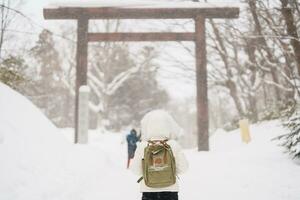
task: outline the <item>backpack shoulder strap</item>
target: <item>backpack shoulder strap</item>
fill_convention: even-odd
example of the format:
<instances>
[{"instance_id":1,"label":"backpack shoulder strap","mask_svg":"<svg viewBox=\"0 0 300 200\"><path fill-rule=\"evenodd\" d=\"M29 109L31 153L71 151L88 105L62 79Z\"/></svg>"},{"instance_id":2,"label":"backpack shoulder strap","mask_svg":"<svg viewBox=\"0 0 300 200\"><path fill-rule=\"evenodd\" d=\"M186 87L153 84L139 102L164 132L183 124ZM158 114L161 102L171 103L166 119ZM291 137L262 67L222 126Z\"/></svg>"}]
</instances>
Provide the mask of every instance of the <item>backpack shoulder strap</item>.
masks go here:
<instances>
[{"instance_id":1,"label":"backpack shoulder strap","mask_svg":"<svg viewBox=\"0 0 300 200\"><path fill-rule=\"evenodd\" d=\"M148 144L154 144L158 143L165 144L168 140L169 139L166 139L162 140L148 140L148 142L147 140Z\"/></svg>"},{"instance_id":2,"label":"backpack shoulder strap","mask_svg":"<svg viewBox=\"0 0 300 200\"><path fill-rule=\"evenodd\" d=\"M141 176L137 181L137 183L139 183L143 180L143 176Z\"/></svg>"}]
</instances>

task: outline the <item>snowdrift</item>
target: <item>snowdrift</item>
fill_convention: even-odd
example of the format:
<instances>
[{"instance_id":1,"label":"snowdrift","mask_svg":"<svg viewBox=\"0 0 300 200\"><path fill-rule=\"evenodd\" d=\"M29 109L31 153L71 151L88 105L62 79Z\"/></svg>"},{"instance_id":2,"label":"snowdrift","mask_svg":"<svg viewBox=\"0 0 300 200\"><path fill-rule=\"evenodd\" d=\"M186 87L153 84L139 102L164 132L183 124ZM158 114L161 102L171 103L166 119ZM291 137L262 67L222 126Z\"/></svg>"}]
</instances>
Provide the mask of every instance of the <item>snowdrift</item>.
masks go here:
<instances>
[{"instance_id":1,"label":"snowdrift","mask_svg":"<svg viewBox=\"0 0 300 200\"><path fill-rule=\"evenodd\" d=\"M38 191L45 191L53 185L59 185L59 181L55 178L60 172L60 163L64 161L63 155L64 151L70 144L60 136L57 128L27 99L4 84L0 83L0 159L0 199L27 199L31 199L33 192L38 200Z\"/></svg>"},{"instance_id":2,"label":"snowdrift","mask_svg":"<svg viewBox=\"0 0 300 200\"><path fill-rule=\"evenodd\" d=\"M33 142L40 146L49 145L63 145L67 143L63 138L58 135L58 130L43 114L40 110L36 107L26 98L12 89L0 82L0 113L1 111L0 120L0 143L5 144L10 143L17 143L18 141L19 148L23 148L23 145Z\"/></svg>"},{"instance_id":3,"label":"snowdrift","mask_svg":"<svg viewBox=\"0 0 300 200\"><path fill-rule=\"evenodd\" d=\"M87 147L83 145L74 145L67 141L61 132L43 115L39 109L23 96L0 82L0 168L0 200L17 200L21 199L40 200L47 200L84 199L94 190L101 186L99 183L91 184L91 182L100 181L107 176L111 175L106 169L110 168L105 165L105 157L101 150L96 147Z\"/></svg>"}]
</instances>

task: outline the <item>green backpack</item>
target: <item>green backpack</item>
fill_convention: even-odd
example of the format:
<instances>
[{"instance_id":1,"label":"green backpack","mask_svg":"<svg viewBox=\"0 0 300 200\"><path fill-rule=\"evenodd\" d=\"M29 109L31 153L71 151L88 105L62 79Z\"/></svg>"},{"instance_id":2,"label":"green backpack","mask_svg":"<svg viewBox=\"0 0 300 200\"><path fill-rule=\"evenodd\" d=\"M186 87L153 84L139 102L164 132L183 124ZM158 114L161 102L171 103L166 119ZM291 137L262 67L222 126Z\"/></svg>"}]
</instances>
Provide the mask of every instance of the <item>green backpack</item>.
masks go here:
<instances>
[{"instance_id":1,"label":"green backpack","mask_svg":"<svg viewBox=\"0 0 300 200\"><path fill-rule=\"evenodd\" d=\"M175 159L171 147L167 144L167 140L158 140L154 141L148 141L148 145L144 150L144 157L142 160L143 176L137 181L140 182L144 178L145 184L149 187L156 188L160 188L169 186L175 184L176 180L176 168Z\"/></svg>"}]
</instances>

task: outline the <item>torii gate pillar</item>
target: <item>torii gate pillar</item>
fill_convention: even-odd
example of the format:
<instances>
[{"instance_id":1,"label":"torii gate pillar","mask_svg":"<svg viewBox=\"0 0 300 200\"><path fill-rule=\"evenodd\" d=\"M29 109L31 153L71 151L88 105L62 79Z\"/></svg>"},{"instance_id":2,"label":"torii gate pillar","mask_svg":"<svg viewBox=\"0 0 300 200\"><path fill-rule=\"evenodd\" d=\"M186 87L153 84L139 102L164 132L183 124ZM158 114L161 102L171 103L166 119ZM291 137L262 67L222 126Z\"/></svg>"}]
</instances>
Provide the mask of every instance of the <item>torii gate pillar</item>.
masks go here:
<instances>
[{"instance_id":1,"label":"torii gate pillar","mask_svg":"<svg viewBox=\"0 0 300 200\"><path fill-rule=\"evenodd\" d=\"M78 143L78 134L79 111L78 113L79 107L79 90L80 86L85 85L87 85L87 72L88 72L87 68L88 62L87 63L88 53L88 28L89 20L83 17L78 19L77 24L78 28L77 29L77 41L76 62L76 85L75 108L75 122L74 124L75 128L75 132L74 143Z\"/></svg>"},{"instance_id":2,"label":"torii gate pillar","mask_svg":"<svg viewBox=\"0 0 300 200\"><path fill-rule=\"evenodd\" d=\"M197 116L198 138L198 151L205 151L209 150L209 130L208 132L209 127L208 104L207 79L207 68L206 53L205 18L201 16L195 18L195 48L196 70L197 97L197 102L196 100L197 108Z\"/></svg>"}]
</instances>

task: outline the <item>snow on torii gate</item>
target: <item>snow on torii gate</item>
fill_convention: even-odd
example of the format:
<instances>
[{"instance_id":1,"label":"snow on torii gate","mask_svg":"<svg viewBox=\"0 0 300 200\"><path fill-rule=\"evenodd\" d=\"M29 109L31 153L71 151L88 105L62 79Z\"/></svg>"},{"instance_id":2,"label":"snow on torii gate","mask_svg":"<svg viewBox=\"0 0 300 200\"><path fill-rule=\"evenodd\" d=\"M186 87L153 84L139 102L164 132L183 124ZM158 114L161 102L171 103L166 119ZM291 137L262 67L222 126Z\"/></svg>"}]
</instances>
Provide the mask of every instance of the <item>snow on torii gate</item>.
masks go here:
<instances>
[{"instance_id":1,"label":"snow on torii gate","mask_svg":"<svg viewBox=\"0 0 300 200\"><path fill-rule=\"evenodd\" d=\"M77 31L76 76L75 136L75 143L77 143L78 137L78 98L79 86L87 84L87 66L88 42L100 42L107 41L111 42L124 41L132 41L136 42L143 41L195 41L195 46L197 97L197 114L198 136L198 151L209 151L209 137L208 126L209 122L208 113L207 76L207 71L205 31L205 18L237 18L239 14L239 7L228 4L227 5L219 3L212 4L208 3L188 2L166 2L162 3L156 2L142 2L138 3L122 2L100 2L90 4L86 2L76 3L71 3L48 7L43 9L44 19L60 19L77 20L78 27ZM195 32L162 32L124 33L88 33L88 24L90 19L194 19L195 23Z\"/></svg>"}]
</instances>

